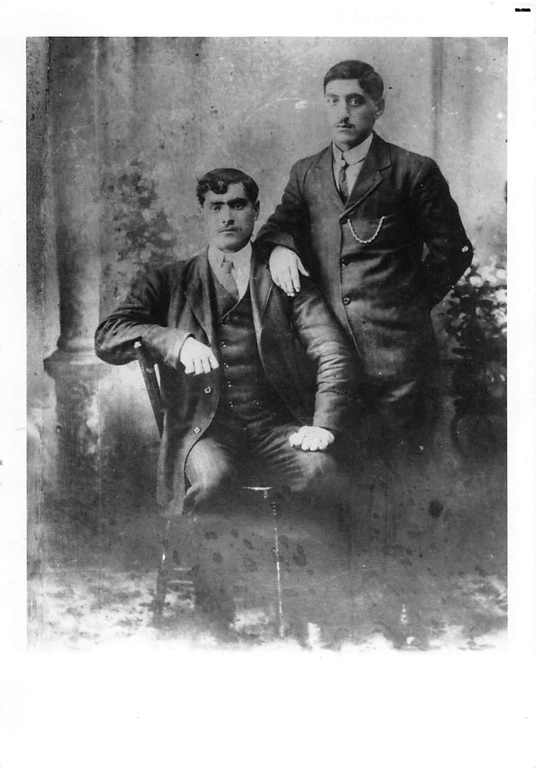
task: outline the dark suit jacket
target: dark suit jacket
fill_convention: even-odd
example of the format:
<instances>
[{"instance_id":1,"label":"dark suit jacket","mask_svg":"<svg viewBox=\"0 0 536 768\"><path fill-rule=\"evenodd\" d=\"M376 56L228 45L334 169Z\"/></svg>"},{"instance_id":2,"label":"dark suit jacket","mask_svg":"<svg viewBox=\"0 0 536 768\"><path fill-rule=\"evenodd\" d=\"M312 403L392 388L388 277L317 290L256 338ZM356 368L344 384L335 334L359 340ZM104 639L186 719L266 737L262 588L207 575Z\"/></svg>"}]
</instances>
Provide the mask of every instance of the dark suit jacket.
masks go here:
<instances>
[{"instance_id":1,"label":"dark suit jacket","mask_svg":"<svg viewBox=\"0 0 536 768\"><path fill-rule=\"evenodd\" d=\"M134 341L141 340L160 367L162 391L166 408L164 431L159 462L158 487L159 505L166 514L180 514L185 490L184 466L189 452L207 429L216 414L221 384L221 368L199 376L185 375L178 359L181 346L188 334L211 347L218 357L212 308L209 293L210 269L206 250L189 260L179 261L139 277L123 304L99 325L96 334L96 353L107 362L120 365L135 360ZM336 431L342 429L355 402L357 372L351 349L337 322L312 281L308 281L298 297L291 300L273 284L266 263L259 260L254 251L251 264L250 287L258 349L265 372L298 424L312 424Z\"/></svg>"},{"instance_id":2,"label":"dark suit jacket","mask_svg":"<svg viewBox=\"0 0 536 768\"><path fill-rule=\"evenodd\" d=\"M298 253L341 323L353 340L369 381L397 383L424 376L434 355L435 341L429 311L458 280L471 262L472 250L447 184L434 161L386 142L375 135L355 185L345 206L339 197L333 176L331 147L294 165L280 205L258 234L256 243L287 246ZM357 236L367 243L357 244L352 259L341 260L341 231L349 219Z\"/></svg>"}]
</instances>

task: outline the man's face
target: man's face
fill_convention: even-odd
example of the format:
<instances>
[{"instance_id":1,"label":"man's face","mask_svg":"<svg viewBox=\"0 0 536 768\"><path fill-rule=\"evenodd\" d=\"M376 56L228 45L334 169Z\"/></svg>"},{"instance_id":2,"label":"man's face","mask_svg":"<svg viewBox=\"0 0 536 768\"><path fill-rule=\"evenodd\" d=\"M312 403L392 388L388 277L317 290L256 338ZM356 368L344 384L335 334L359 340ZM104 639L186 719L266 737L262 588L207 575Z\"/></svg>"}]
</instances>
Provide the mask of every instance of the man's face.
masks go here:
<instances>
[{"instance_id":1,"label":"man's face","mask_svg":"<svg viewBox=\"0 0 536 768\"><path fill-rule=\"evenodd\" d=\"M342 151L346 151L359 144L368 137L372 130L376 119L382 114L384 107L383 99L375 101L362 89L356 79L345 80L334 80L328 83L325 90L325 104L334 142Z\"/></svg>"},{"instance_id":2,"label":"man's face","mask_svg":"<svg viewBox=\"0 0 536 768\"><path fill-rule=\"evenodd\" d=\"M203 207L205 221L207 225L210 242L224 252L237 252L247 244L252 234L259 210L258 202L254 204L248 199L242 183L230 184L224 194L217 194L211 191L206 194Z\"/></svg>"}]
</instances>

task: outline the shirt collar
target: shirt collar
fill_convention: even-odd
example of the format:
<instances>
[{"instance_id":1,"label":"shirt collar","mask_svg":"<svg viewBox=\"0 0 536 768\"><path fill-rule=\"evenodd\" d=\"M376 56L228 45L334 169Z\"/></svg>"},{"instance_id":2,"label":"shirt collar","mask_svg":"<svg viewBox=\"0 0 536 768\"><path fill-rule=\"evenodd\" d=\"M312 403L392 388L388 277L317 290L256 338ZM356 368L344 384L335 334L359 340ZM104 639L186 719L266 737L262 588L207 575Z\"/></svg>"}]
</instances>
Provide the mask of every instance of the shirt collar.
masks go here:
<instances>
[{"instance_id":1,"label":"shirt collar","mask_svg":"<svg viewBox=\"0 0 536 768\"><path fill-rule=\"evenodd\" d=\"M209 260L216 265L221 268L224 260L226 258L230 260L235 264L239 262L245 263L250 260L252 251L251 242L248 242L240 251L227 253L221 250L216 246L210 243L208 251Z\"/></svg>"},{"instance_id":2,"label":"shirt collar","mask_svg":"<svg viewBox=\"0 0 536 768\"><path fill-rule=\"evenodd\" d=\"M333 149L333 154L335 162L339 165L341 165L344 159L350 166L356 164L364 160L370 148L373 138L373 133L371 133L365 140L351 149L343 153L335 144L332 145Z\"/></svg>"}]
</instances>

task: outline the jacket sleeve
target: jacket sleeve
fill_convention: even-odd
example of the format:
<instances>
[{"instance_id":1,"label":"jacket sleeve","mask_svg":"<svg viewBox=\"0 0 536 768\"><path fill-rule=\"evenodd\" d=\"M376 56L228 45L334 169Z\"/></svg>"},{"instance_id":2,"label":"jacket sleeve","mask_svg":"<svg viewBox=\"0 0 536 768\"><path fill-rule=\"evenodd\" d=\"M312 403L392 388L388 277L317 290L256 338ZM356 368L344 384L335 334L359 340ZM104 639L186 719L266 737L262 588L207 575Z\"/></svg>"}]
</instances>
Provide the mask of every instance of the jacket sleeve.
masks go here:
<instances>
[{"instance_id":1,"label":"jacket sleeve","mask_svg":"<svg viewBox=\"0 0 536 768\"><path fill-rule=\"evenodd\" d=\"M316 367L316 389L313 425L339 432L353 423L357 413L359 373L356 355L341 327L313 282L306 277L302 284L302 290L292 300L292 325L301 345Z\"/></svg>"},{"instance_id":2,"label":"jacket sleeve","mask_svg":"<svg viewBox=\"0 0 536 768\"><path fill-rule=\"evenodd\" d=\"M296 252L302 260L306 257L307 251L306 245L309 232L309 211L302 191L303 175L304 177L301 160L292 167L289 180L284 191L281 202L257 234L255 240L257 244L262 246L264 253L271 253L274 247L278 245L286 247Z\"/></svg>"},{"instance_id":3,"label":"jacket sleeve","mask_svg":"<svg viewBox=\"0 0 536 768\"><path fill-rule=\"evenodd\" d=\"M189 334L176 328L166 328L170 299L170 276L167 270L153 270L147 274L139 275L131 287L125 301L98 326L95 337L95 348L97 356L106 362L117 365L125 364L135 359L134 341L141 340L154 362L164 362L173 367L177 367L181 347Z\"/></svg>"},{"instance_id":4,"label":"jacket sleeve","mask_svg":"<svg viewBox=\"0 0 536 768\"><path fill-rule=\"evenodd\" d=\"M410 212L428 249L423 262L423 270L425 284L432 308L443 298L471 264L473 249L464 229L456 203L451 196L447 182L435 162L429 159L421 167L415 178L410 195Z\"/></svg>"}]
</instances>

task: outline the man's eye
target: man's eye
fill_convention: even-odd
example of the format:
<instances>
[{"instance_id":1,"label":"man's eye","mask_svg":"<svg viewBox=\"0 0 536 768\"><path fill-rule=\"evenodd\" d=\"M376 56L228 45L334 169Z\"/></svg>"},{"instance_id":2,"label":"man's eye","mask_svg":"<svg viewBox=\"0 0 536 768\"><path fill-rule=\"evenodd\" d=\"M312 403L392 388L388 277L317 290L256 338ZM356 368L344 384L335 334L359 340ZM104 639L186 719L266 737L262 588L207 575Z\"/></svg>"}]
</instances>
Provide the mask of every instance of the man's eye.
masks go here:
<instances>
[{"instance_id":1,"label":"man's eye","mask_svg":"<svg viewBox=\"0 0 536 768\"><path fill-rule=\"evenodd\" d=\"M242 202L233 204L232 208L235 210L241 210L245 208L245 203L240 203Z\"/></svg>"},{"instance_id":2,"label":"man's eye","mask_svg":"<svg viewBox=\"0 0 536 768\"><path fill-rule=\"evenodd\" d=\"M360 106L363 104L363 100L358 98L353 98L349 100L349 105L355 107Z\"/></svg>"}]
</instances>

